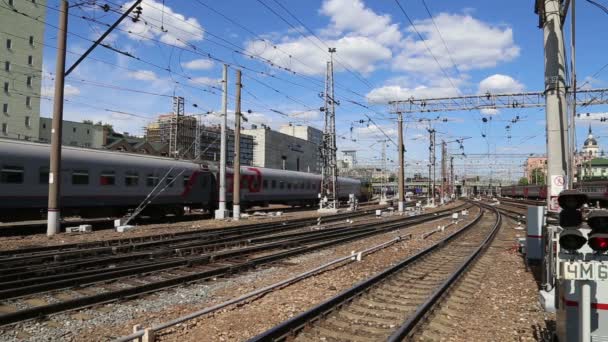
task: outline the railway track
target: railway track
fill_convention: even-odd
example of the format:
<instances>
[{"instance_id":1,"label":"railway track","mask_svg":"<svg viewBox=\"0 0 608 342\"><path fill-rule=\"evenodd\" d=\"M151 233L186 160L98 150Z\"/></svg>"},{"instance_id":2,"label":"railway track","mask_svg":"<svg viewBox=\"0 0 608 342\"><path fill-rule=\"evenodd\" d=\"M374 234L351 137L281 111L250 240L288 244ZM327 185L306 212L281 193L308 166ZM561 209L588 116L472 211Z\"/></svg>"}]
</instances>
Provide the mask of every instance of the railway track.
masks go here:
<instances>
[{"instance_id":1,"label":"railway track","mask_svg":"<svg viewBox=\"0 0 608 342\"><path fill-rule=\"evenodd\" d=\"M370 278L305 312L251 339L250 341L267 341L284 340L307 341L358 341L401 340L413 333L418 325L446 292L484 251L500 228L501 216L496 210L486 207L474 221L432 246Z\"/></svg>"},{"instance_id":2,"label":"railway track","mask_svg":"<svg viewBox=\"0 0 608 342\"><path fill-rule=\"evenodd\" d=\"M452 211L460 210L463 206L438 212L410 217L397 217L393 219L344 225L334 224L319 230L303 229L311 220L298 220L289 224L260 224L255 228L245 229L238 227L209 232L205 231L189 234L181 234L163 239L151 239L128 243L123 240L114 240L102 245L95 243L78 244L53 248L47 247L33 248L2 253L0 260L0 274L2 278L0 285L0 313L0 326L59 312L131 297L190 282L228 275L285 258L412 225L433 220L450 215ZM330 216L335 221L361 214L351 213L349 215Z\"/></svg>"}]
</instances>

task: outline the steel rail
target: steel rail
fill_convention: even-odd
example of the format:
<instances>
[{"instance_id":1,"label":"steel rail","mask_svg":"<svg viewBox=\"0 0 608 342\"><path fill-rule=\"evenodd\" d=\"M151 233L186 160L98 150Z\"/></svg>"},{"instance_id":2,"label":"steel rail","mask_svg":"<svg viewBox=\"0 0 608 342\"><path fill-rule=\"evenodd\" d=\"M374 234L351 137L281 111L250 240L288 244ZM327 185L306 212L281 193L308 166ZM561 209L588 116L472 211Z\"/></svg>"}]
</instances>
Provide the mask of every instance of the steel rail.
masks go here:
<instances>
[{"instance_id":1,"label":"steel rail","mask_svg":"<svg viewBox=\"0 0 608 342\"><path fill-rule=\"evenodd\" d=\"M318 243L313 245L297 247L284 251L248 260L232 265L216 267L212 269L204 271L127 288L72 299L65 301L24 309L10 313L0 314L0 326L37 318L60 312L114 301L125 298L137 296L186 283L198 280L236 273L236 272L290 257L319 250L328 247L363 238L393 230L399 229L397 224L392 224L390 228L382 229L373 229L362 233L358 232L352 235ZM431 213L417 221L406 223L412 225L430 221L447 216L458 208L445 209L444 214Z\"/></svg>"},{"instance_id":2,"label":"steel rail","mask_svg":"<svg viewBox=\"0 0 608 342\"><path fill-rule=\"evenodd\" d=\"M484 240L480 246L476 248L474 252L470 255L454 273L443 282L423 304L418 307L414 314L407 319L397 330L390 335L387 341L392 342L401 341L412 334L420 322L430 313L453 286L463 276L465 272L469 270L471 266L488 248L501 227L502 221L501 215L496 208L492 208L484 205L488 209L493 210L496 216L496 221L489 235Z\"/></svg>"},{"instance_id":3,"label":"steel rail","mask_svg":"<svg viewBox=\"0 0 608 342\"><path fill-rule=\"evenodd\" d=\"M480 210L479 215L472 221L457 231L452 233L445 238L433 245L413 255L393 266L386 269L378 274L360 282L348 289L318 305L250 339L249 342L276 341L285 340L302 329L308 324L316 319L327 315L334 310L340 307L354 298L396 273L411 265L425 256L437 250L464 232L478 223L483 215L483 210Z\"/></svg>"}]
</instances>

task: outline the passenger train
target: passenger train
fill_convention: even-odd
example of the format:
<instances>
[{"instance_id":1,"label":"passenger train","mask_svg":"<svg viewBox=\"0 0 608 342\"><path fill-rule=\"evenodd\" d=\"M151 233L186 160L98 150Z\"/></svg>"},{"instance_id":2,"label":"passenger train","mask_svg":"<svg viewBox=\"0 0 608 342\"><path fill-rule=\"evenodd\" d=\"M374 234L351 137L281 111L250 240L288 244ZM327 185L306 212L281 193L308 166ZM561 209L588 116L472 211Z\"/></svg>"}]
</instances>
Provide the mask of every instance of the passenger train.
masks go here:
<instances>
[{"instance_id":1,"label":"passenger train","mask_svg":"<svg viewBox=\"0 0 608 342\"><path fill-rule=\"evenodd\" d=\"M604 207L608 204L608 181L585 181L583 182L575 183L574 188L586 194L590 203L595 204L598 202ZM547 193L547 187L544 185L513 185L509 186L501 186L501 195L507 197L534 199L546 199Z\"/></svg>"},{"instance_id":2,"label":"passenger train","mask_svg":"<svg viewBox=\"0 0 608 342\"><path fill-rule=\"evenodd\" d=\"M65 146L62 148L61 197L62 216L101 217L123 215L146 200L152 200L141 215L160 216L168 214L180 215L184 213L184 207L213 210L218 202L218 166L162 157ZM10 221L18 219L34 219L44 217L47 208L48 194L50 145L20 141L0 139L0 221ZM321 180L320 175L301 172L244 166L241 169L241 206L245 208L249 206L275 204L302 205L312 205L317 203ZM339 199L346 200L353 193L361 202L368 197L359 180L338 177ZM232 202L232 169L227 169L227 202Z\"/></svg>"}]
</instances>

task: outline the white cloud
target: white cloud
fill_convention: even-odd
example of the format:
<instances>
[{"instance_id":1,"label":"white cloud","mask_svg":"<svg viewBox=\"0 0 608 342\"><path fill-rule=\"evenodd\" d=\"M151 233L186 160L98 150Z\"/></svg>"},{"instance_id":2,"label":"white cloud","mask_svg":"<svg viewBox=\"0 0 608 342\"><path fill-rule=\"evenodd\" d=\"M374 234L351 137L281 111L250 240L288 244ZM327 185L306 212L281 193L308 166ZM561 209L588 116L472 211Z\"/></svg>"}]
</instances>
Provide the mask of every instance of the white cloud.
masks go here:
<instances>
[{"instance_id":1,"label":"white cloud","mask_svg":"<svg viewBox=\"0 0 608 342\"><path fill-rule=\"evenodd\" d=\"M482 108L480 111L481 114L488 115L495 115L499 113L499 110L495 108Z\"/></svg>"},{"instance_id":2,"label":"white cloud","mask_svg":"<svg viewBox=\"0 0 608 342\"><path fill-rule=\"evenodd\" d=\"M211 78L207 77L201 77L203 76L199 77L195 77L191 79L190 80L191 83L195 84L199 84L212 86L216 86L222 82L222 80L220 79Z\"/></svg>"},{"instance_id":3,"label":"white cloud","mask_svg":"<svg viewBox=\"0 0 608 342\"><path fill-rule=\"evenodd\" d=\"M504 93L521 92L524 88L523 84L509 76L500 74L495 74L486 78L479 83L479 91L478 89L479 94L488 92L496 94L499 93Z\"/></svg>"},{"instance_id":4,"label":"white cloud","mask_svg":"<svg viewBox=\"0 0 608 342\"><path fill-rule=\"evenodd\" d=\"M390 45L399 43L402 37L401 33L399 29L399 25L391 23L391 17L388 15L379 15L370 9L365 7L364 3L360 0L328 0L323 3L320 13L330 17L332 24L328 29L324 30L325 33L337 35L346 32L353 32L358 35L369 37L382 44Z\"/></svg>"},{"instance_id":5,"label":"white cloud","mask_svg":"<svg viewBox=\"0 0 608 342\"><path fill-rule=\"evenodd\" d=\"M152 71L146 70L139 70L137 71L129 72L128 71L127 76L134 79L144 81L153 81L158 80L158 78L156 74Z\"/></svg>"},{"instance_id":6,"label":"white cloud","mask_svg":"<svg viewBox=\"0 0 608 342\"><path fill-rule=\"evenodd\" d=\"M413 97L417 99L426 98L439 98L459 95L457 89L450 87L430 87L422 85L412 88L406 88L399 85L388 85L383 87L375 88L366 95L368 102L379 104L385 104L390 101L399 100L406 100Z\"/></svg>"},{"instance_id":7,"label":"white cloud","mask_svg":"<svg viewBox=\"0 0 608 342\"><path fill-rule=\"evenodd\" d=\"M162 42L169 44L180 46L184 46L188 43L202 40L204 35L204 30L196 18L192 17L187 17L182 14L174 12L170 7L154 0L148 0L141 3L142 9L141 20L135 23L131 20L126 20L124 23L126 30L132 32L127 36L135 40L158 39ZM134 1L131 1L122 6L127 8L133 5ZM160 30L162 26L165 30Z\"/></svg>"},{"instance_id":8,"label":"white cloud","mask_svg":"<svg viewBox=\"0 0 608 342\"><path fill-rule=\"evenodd\" d=\"M319 111L310 110L308 111L293 112L288 115L299 120L305 120L303 121L309 120L311 121L320 119L321 115Z\"/></svg>"},{"instance_id":9,"label":"white cloud","mask_svg":"<svg viewBox=\"0 0 608 342\"><path fill-rule=\"evenodd\" d=\"M182 67L193 70L207 70L212 68L214 64L213 61L206 59L198 59L182 63Z\"/></svg>"},{"instance_id":10,"label":"white cloud","mask_svg":"<svg viewBox=\"0 0 608 342\"><path fill-rule=\"evenodd\" d=\"M246 44L246 49L249 54L256 55L272 61L275 65L308 75L324 75L326 68L326 63L329 57L325 49L320 49L313 36L285 40L283 43L277 44L277 48L286 53L277 54L275 49L271 48L264 41L251 41ZM377 62L390 59L392 55L391 50L371 38L360 36L347 36L336 40L327 40L326 44L337 49L337 62L333 65L336 72L343 71L347 67L364 74L374 72ZM297 63L291 59L297 59Z\"/></svg>"},{"instance_id":11,"label":"white cloud","mask_svg":"<svg viewBox=\"0 0 608 342\"><path fill-rule=\"evenodd\" d=\"M76 87L69 84L65 84L64 89L64 98L68 98L72 96L76 96L80 94L80 89ZM41 90L41 95L45 97L53 97L54 95L54 85L49 85L51 86L43 86Z\"/></svg>"},{"instance_id":12,"label":"white cloud","mask_svg":"<svg viewBox=\"0 0 608 342\"><path fill-rule=\"evenodd\" d=\"M392 126L384 125L378 126L371 124L363 127L356 127L354 130L357 135L362 138L376 137L381 138L385 138L384 134L388 135L388 136L393 138L397 136L397 130Z\"/></svg>"},{"instance_id":13,"label":"white cloud","mask_svg":"<svg viewBox=\"0 0 608 342\"><path fill-rule=\"evenodd\" d=\"M448 71L452 69L452 59L460 71L493 67L500 62L510 61L519 56L520 48L514 43L512 28L500 26L493 26L467 15L442 13L433 18L441 33L441 37L430 19L415 21L415 28L424 38L424 42L419 39L412 26L406 30L411 33L403 42L403 50L393 61L393 69L418 73L441 72L433 57L437 58L444 70ZM451 53L447 52L441 38L442 36ZM428 51L426 45L432 52L432 56Z\"/></svg>"}]
</instances>

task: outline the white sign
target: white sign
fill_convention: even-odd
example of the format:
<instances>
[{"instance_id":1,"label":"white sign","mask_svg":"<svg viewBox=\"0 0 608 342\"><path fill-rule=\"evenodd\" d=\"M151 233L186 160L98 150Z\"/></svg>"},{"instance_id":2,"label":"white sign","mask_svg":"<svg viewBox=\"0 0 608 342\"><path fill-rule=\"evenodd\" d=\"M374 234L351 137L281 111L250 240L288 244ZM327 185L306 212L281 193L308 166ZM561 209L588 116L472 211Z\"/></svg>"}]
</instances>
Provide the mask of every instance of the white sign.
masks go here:
<instances>
[{"instance_id":1,"label":"white sign","mask_svg":"<svg viewBox=\"0 0 608 342\"><path fill-rule=\"evenodd\" d=\"M565 181L564 176L560 175L552 175L551 177L550 190L550 195L553 196L557 196L561 193L560 192L564 190L564 185Z\"/></svg>"},{"instance_id":2,"label":"white sign","mask_svg":"<svg viewBox=\"0 0 608 342\"><path fill-rule=\"evenodd\" d=\"M584 262L586 261L564 261L560 263L560 272L564 280L581 280L604 281L608 281L608 264L596 261Z\"/></svg>"},{"instance_id":3,"label":"white sign","mask_svg":"<svg viewBox=\"0 0 608 342\"><path fill-rule=\"evenodd\" d=\"M558 196L551 196L548 210L554 212L558 212L560 211L560 207L558 201Z\"/></svg>"}]
</instances>

